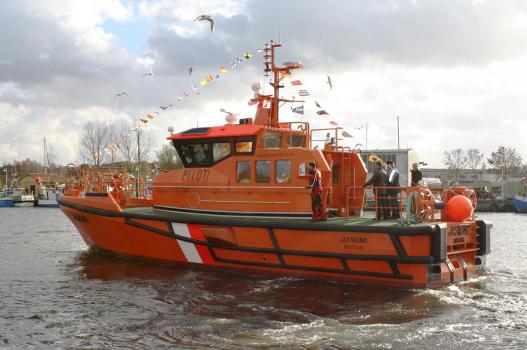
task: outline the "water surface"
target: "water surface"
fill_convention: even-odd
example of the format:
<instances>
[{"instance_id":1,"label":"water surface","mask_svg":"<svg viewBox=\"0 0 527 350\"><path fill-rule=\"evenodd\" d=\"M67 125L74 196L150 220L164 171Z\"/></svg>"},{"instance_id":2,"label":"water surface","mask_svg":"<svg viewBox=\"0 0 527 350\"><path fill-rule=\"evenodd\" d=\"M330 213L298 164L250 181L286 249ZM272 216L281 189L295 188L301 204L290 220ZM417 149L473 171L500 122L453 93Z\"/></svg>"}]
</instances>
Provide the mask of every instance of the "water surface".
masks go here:
<instances>
[{"instance_id":1,"label":"water surface","mask_svg":"<svg viewBox=\"0 0 527 350\"><path fill-rule=\"evenodd\" d=\"M487 259L487 275L475 280L435 290L399 290L367 288L344 284L288 278L266 278L251 275L193 270L138 262L90 252L72 225L58 209L28 208L0 208L0 349L41 348L92 349L122 348L127 349L279 349L523 349L527 348L527 215L507 213L482 214L478 217L493 221L492 253Z\"/></svg>"}]
</instances>

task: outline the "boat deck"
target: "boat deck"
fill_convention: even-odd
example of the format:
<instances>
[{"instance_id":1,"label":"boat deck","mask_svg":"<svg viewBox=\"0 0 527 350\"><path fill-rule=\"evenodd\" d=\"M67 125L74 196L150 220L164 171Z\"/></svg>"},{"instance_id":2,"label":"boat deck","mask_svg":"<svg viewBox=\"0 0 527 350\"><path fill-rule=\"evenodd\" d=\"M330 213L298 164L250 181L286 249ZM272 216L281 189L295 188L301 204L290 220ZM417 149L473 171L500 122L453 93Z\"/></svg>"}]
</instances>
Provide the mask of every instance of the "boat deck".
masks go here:
<instances>
[{"instance_id":1,"label":"boat deck","mask_svg":"<svg viewBox=\"0 0 527 350\"><path fill-rule=\"evenodd\" d=\"M438 223L407 224L397 220L378 221L370 218L359 218L355 217L347 218L338 217L334 218L330 218L326 221L320 221L314 222L310 219L302 218L272 217L264 217L246 216L205 214L182 212L169 211L157 209L149 207L127 208L121 212L123 217L153 220L161 220L171 222L179 222L210 225L225 225L243 227L262 227L301 230L344 231L384 232L388 231L392 232L401 230L407 233L413 232L417 233L427 229L434 229Z\"/></svg>"}]
</instances>

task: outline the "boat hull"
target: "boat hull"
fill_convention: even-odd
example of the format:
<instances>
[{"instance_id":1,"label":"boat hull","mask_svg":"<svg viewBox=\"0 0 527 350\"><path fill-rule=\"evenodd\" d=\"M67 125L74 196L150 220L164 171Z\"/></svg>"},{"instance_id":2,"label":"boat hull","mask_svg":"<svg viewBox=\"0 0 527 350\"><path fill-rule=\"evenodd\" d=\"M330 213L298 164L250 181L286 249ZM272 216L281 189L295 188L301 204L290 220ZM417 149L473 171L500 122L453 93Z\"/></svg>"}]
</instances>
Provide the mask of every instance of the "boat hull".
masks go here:
<instances>
[{"instance_id":1,"label":"boat hull","mask_svg":"<svg viewBox=\"0 0 527 350\"><path fill-rule=\"evenodd\" d=\"M72 221L88 245L111 253L167 263L184 264L229 270L243 270L253 272L332 280L406 288L422 288L439 286L467 279L479 273L484 261L484 257L490 250L488 246L489 223L438 224L406 226L396 224L386 225L365 221L361 224L351 225L343 222L313 223L303 219L271 219L165 212L148 208L121 210L111 196L102 195L86 198L63 198L59 200L62 210Z\"/></svg>"},{"instance_id":2,"label":"boat hull","mask_svg":"<svg viewBox=\"0 0 527 350\"><path fill-rule=\"evenodd\" d=\"M4 198L0 199L0 207L13 207L14 205L14 201L11 199L7 198Z\"/></svg>"},{"instance_id":3,"label":"boat hull","mask_svg":"<svg viewBox=\"0 0 527 350\"><path fill-rule=\"evenodd\" d=\"M514 195L513 199L513 203L515 207L517 212L522 213L527 213L527 197L523 197L518 195Z\"/></svg>"}]
</instances>

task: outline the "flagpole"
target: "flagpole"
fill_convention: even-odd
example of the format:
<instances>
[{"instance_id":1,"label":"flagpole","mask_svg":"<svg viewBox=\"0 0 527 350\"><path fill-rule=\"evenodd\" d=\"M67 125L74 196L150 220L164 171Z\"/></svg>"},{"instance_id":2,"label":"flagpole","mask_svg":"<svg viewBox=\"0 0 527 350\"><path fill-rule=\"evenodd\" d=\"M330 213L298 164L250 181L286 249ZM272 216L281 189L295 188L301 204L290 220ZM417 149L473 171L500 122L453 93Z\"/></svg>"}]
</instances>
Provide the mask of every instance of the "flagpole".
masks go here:
<instances>
[{"instance_id":1,"label":"flagpole","mask_svg":"<svg viewBox=\"0 0 527 350\"><path fill-rule=\"evenodd\" d=\"M400 149L400 140L399 125L399 116L397 116L397 137L398 149Z\"/></svg>"},{"instance_id":2,"label":"flagpole","mask_svg":"<svg viewBox=\"0 0 527 350\"><path fill-rule=\"evenodd\" d=\"M139 196L139 190L140 178L139 180L140 174L140 131L138 127L137 132L137 157L138 161L137 166L137 178L136 195L137 199Z\"/></svg>"}]
</instances>

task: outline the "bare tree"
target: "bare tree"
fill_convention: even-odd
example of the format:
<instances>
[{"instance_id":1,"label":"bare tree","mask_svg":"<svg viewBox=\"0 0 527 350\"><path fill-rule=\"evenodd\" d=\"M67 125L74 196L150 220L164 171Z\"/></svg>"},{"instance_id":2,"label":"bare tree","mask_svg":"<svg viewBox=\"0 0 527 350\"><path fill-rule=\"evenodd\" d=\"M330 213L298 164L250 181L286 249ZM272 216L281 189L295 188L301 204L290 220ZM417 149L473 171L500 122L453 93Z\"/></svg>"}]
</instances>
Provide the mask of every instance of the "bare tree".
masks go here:
<instances>
[{"instance_id":1,"label":"bare tree","mask_svg":"<svg viewBox=\"0 0 527 350\"><path fill-rule=\"evenodd\" d=\"M465 152L463 149L456 149L444 152L443 164L447 167L455 180L457 181L459 176L460 169L464 168L467 160Z\"/></svg>"},{"instance_id":2,"label":"bare tree","mask_svg":"<svg viewBox=\"0 0 527 350\"><path fill-rule=\"evenodd\" d=\"M522 166L522 157L518 154L514 148L506 148L503 146L499 146L497 150L491 153L491 157L487 160L489 165L495 169L500 169L502 173L502 180L506 180L507 176L511 174L513 170L518 169Z\"/></svg>"},{"instance_id":3,"label":"bare tree","mask_svg":"<svg viewBox=\"0 0 527 350\"><path fill-rule=\"evenodd\" d=\"M101 121L87 122L82 128L79 153L80 157L84 162L93 164L97 166L101 165L105 159L105 154L104 150L109 143L109 125Z\"/></svg>"},{"instance_id":4,"label":"bare tree","mask_svg":"<svg viewBox=\"0 0 527 350\"><path fill-rule=\"evenodd\" d=\"M478 177L477 171L479 167L479 166L482 162L484 155L478 148L470 148L472 149L467 149L465 154L466 156L466 163L470 169L472 169L473 174L475 181Z\"/></svg>"},{"instance_id":5,"label":"bare tree","mask_svg":"<svg viewBox=\"0 0 527 350\"><path fill-rule=\"evenodd\" d=\"M117 153L120 158L124 161L128 163L130 168L134 158L134 143L132 137L132 127L129 122L123 119L117 127L115 136L116 142Z\"/></svg>"},{"instance_id":6,"label":"bare tree","mask_svg":"<svg viewBox=\"0 0 527 350\"><path fill-rule=\"evenodd\" d=\"M181 168L182 164L180 159L174 147L170 146L171 145L164 144L159 151L156 152L157 157L158 161L158 165L159 169L170 170Z\"/></svg>"},{"instance_id":7,"label":"bare tree","mask_svg":"<svg viewBox=\"0 0 527 350\"><path fill-rule=\"evenodd\" d=\"M117 153L122 160L128 163L129 171L133 168L132 163L140 161L143 162L148 159L152 149L153 139L150 132L142 128L134 127L128 120L121 120L117 128L115 129L114 144L116 143Z\"/></svg>"}]
</instances>

